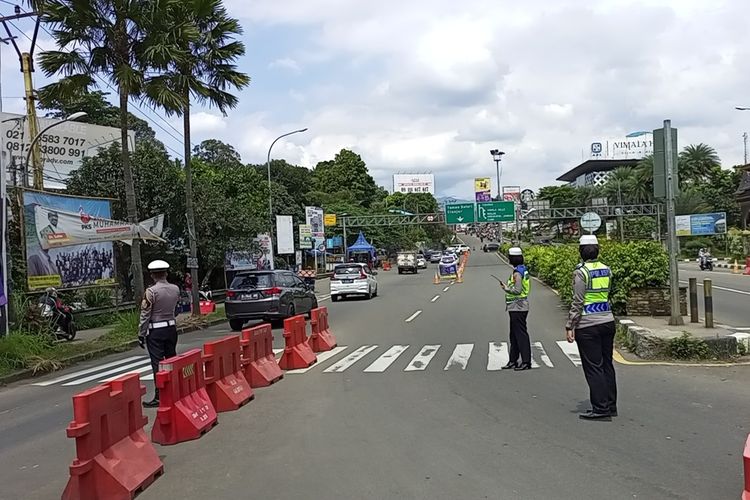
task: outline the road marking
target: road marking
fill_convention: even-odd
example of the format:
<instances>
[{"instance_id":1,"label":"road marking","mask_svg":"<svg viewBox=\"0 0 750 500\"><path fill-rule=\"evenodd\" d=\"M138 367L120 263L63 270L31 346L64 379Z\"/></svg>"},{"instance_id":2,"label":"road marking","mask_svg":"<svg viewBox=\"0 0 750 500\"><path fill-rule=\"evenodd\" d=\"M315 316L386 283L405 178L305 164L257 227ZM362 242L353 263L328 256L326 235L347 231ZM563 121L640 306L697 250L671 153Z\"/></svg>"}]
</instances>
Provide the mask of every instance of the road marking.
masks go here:
<instances>
[{"instance_id":1,"label":"road marking","mask_svg":"<svg viewBox=\"0 0 750 500\"><path fill-rule=\"evenodd\" d=\"M310 370L329 359L337 355L347 349L347 346L339 346L328 351L317 353L317 363L310 366L306 368L289 370L284 373L293 374L300 374L305 373Z\"/></svg>"},{"instance_id":2,"label":"road marking","mask_svg":"<svg viewBox=\"0 0 750 500\"><path fill-rule=\"evenodd\" d=\"M123 373L129 370L139 367L145 363L149 364L150 368L150 360L146 358L133 363L103 372L62 384L64 386L73 386L82 384L91 381L107 377L119 373Z\"/></svg>"},{"instance_id":3,"label":"road marking","mask_svg":"<svg viewBox=\"0 0 750 500\"><path fill-rule=\"evenodd\" d=\"M750 327L730 327L730 329L733 329L739 331L750 331Z\"/></svg>"},{"instance_id":4,"label":"road marking","mask_svg":"<svg viewBox=\"0 0 750 500\"><path fill-rule=\"evenodd\" d=\"M455 284L455 281L451 281L450 284L453 285Z\"/></svg>"},{"instance_id":5,"label":"road marking","mask_svg":"<svg viewBox=\"0 0 750 500\"><path fill-rule=\"evenodd\" d=\"M731 292L746 295L750 295L750 292L746 291L738 290L730 288L714 285L712 285L712 289L714 289ZM688 284L688 281L680 280L680 283ZM703 286L702 282L698 281L698 286Z\"/></svg>"},{"instance_id":6,"label":"road marking","mask_svg":"<svg viewBox=\"0 0 750 500\"><path fill-rule=\"evenodd\" d=\"M457 344L450 358L445 366L444 370L448 370L457 367L463 370L465 370L472 353L475 344Z\"/></svg>"},{"instance_id":7,"label":"road marking","mask_svg":"<svg viewBox=\"0 0 750 500\"><path fill-rule=\"evenodd\" d=\"M556 341L557 345L559 346L562 351L575 366L582 366L582 364L579 351L576 343L570 343L566 341Z\"/></svg>"},{"instance_id":8,"label":"road marking","mask_svg":"<svg viewBox=\"0 0 750 500\"><path fill-rule=\"evenodd\" d=\"M404 371L421 371L425 370L430 362L436 354L440 347L440 345L425 345L421 350L411 361Z\"/></svg>"},{"instance_id":9,"label":"road marking","mask_svg":"<svg viewBox=\"0 0 750 500\"><path fill-rule=\"evenodd\" d=\"M146 356L133 356L122 359L102 365L97 366L65 375L50 380L31 384L35 386L48 386L62 382L84 375L127 363L139 359L143 360L148 359Z\"/></svg>"},{"instance_id":10,"label":"road marking","mask_svg":"<svg viewBox=\"0 0 750 500\"><path fill-rule=\"evenodd\" d=\"M123 376L136 373L138 374L150 371L153 378L152 368L149 361L149 364L134 370L131 370L116 374L101 381L104 382L109 382ZM140 378L143 379L143 377ZM67 385L69 384L64 384Z\"/></svg>"},{"instance_id":11,"label":"road marking","mask_svg":"<svg viewBox=\"0 0 750 500\"><path fill-rule=\"evenodd\" d=\"M365 369L364 372L373 373L385 371L400 355L408 349L409 345L395 345L390 348Z\"/></svg>"},{"instance_id":12,"label":"road marking","mask_svg":"<svg viewBox=\"0 0 750 500\"><path fill-rule=\"evenodd\" d=\"M450 286L446 286L443 290L443 292L447 292L450 288Z\"/></svg>"},{"instance_id":13,"label":"road marking","mask_svg":"<svg viewBox=\"0 0 750 500\"><path fill-rule=\"evenodd\" d=\"M433 303L437 301L440 297L440 295L437 295L431 299L432 304Z\"/></svg>"},{"instance_id":14,"label":"road marking","mask_svg":"<svg viewBox=\"0 0 750 500\"><path fill-rule=\"evenodd\" d=\"M406 323L410 323L411 322L419 316L422 312L422 310L419 310L415 312L415 313L405 320Z\"/></svg>"},{"instance_id":15,"label":"road marking","mask_svg":"<svg viewBox=\"0 0 750 500\"><path fill-rule=\"evenodd\" d=\"M550 368L554 368L554 366L546 352L541 342L535 342L531 345L538 354L541 360L546 366Z\"/></svg>"},{"instance_id":16,"label":"road marking","mask_svg":"<svg viewBox=\"0 0 750 500\"><path fill-rule=\"evenodd\" d=\"M274 356L277 357L278 357L283 354L283 353L285 349L283 348L274 348L273 351Z\"/></svg>"},{"instance_id":17,"label":"road marking","mask_svg":"<svg viewBox=\"0 0 750 500\"><path fill-rule=\"evenodd\" d=\"M350 354L346 357L323 371L327 373L339 373L344 371L378 347L377 345L367 346L369 345L364 345Z\"/></svg>"},{"instance_id":18,"label":"road marking","mask_svg":"<svg viewBox=\"0 0 750 500\"><path fill-rule=\"evenodd\" d=\"M328 294L317 298L318 302L322 302L330 299L332 295Z\"/></svg>"},{"instance_id":19,"label":"road marking","mask_svg":"<svg viewBox=\"0 0 750 500\"><path fill-rule=\"evenodd\" d=\"M489 345L487 371L495 371L499 370L509 362L509 357L507 343L503 342L490 342Z\"/></svg>"}]
</instances>

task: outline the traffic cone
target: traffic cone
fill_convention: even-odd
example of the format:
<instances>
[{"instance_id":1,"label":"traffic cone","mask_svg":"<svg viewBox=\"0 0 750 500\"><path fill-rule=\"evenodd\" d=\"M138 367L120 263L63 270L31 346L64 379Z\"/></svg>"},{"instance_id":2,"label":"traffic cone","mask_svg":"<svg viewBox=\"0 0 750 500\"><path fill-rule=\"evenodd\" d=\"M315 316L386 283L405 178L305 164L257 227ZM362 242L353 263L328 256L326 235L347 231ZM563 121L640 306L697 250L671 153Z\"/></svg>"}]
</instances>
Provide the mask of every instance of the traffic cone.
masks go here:
<instances>
[{"instance_id":1,"label":"traffic cone","mask_svg":"<svg viewBox=\"0 0 750 500\"><path fill-rule=\"evenodd\" d=\"M458 274L456 282L460 284L463 283L463 272L462 270L458 272Z\"/></svg>"},{"instance_id":2,"label":"traffic cone","mask_svg":"<svg viewBox=\"0 0 750 500\"><path fill-rule=\"evenodd\" d=\"M733 273L739 273L739 266L736 258L734 261L732 272Z\"/></svg>"},{"instance_id":3,"label":"traffic cone","mask_svg":"<svg viewBox=\"0 0 750 500\"><path fill-rule=\"evenodd\" d=\"M436 272L434 276L434 278L433 283L437 285L441 284L440 283L440 279L438 273Z\"/></svg>"}]
</instances>

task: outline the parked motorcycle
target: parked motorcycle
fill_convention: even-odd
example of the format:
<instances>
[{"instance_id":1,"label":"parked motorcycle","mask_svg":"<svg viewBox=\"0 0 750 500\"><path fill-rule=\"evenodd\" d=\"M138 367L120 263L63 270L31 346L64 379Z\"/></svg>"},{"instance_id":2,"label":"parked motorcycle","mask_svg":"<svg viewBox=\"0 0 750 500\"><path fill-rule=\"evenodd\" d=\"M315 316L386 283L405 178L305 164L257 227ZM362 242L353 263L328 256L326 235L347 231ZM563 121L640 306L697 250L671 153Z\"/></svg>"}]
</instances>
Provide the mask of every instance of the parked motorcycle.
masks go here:
<instances>
[{"instance_id":1,"label":"parked motorcycle","mask_svg":"<svg viewBox=\"0 0 750 500\"><path fill-rule=\"evenodd\" d=\"M699 260L700 269L703 271L707 270L709 271L713 271L713 259L711 255L710 254L706 254L703 258Z\"/></svg>"},{"instance_id":2,"label":"parked motorcycle","mask_svg":"<svg viewBox=\"0 0 750 500\"><path fill-rule=\"evenodd\" d=\"M77 333L71 307L62 303L57 294L56 288L48 288L40 298L38 304L40 308L42 317L47 318L55 329L54 333L58 340L62 339L70 341L74 339Z\"/></svg>"}]
</instances>

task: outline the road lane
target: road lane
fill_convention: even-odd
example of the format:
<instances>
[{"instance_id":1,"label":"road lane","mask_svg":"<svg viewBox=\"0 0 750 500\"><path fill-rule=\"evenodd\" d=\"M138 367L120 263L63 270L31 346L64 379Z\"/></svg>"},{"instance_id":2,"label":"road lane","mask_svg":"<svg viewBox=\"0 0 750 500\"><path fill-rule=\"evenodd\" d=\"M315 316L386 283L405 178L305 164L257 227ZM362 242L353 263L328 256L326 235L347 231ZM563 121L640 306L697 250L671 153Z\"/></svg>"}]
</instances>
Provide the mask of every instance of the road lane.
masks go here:
<instances>
[{"instance_id":1,"label":"road lane","mask_svg":"<svg viewBox=\"0 0 750 500\"><path fill-rule=\"evenodd\" d=\"M713 296L714 318L715 322L737 327L750 327L750 316L747 309L750 298L750 276L741 275L719 270L711 272L705 271L700 271L695 263L681 263L679 271L680 282L681 286L687 286L689 278L696 278L698 283L698 303L700 316L704 317L703 282L704 278L711 278L713 287Z\"/></svg>"}]
</instances>

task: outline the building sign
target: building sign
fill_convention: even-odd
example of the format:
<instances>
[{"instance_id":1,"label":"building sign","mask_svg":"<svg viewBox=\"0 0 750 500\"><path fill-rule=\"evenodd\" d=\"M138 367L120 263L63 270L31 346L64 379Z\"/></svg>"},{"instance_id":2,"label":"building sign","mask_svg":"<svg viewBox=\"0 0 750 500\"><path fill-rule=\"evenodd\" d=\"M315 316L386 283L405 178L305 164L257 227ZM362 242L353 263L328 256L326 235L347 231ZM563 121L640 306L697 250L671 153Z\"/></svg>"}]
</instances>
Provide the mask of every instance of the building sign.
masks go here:
<instances>
[{"instance_id":1,"label":"building sign","mask_svg":"<svg viewBox=\"0 0 750 500\"><path fill-rule=\"evenodd\" d=\"M503 201L509 201L520 202L521 198L521 190L520 186L504 186L502 190L503 194Z\"/></svg>"},{"instance_id":2,"label":"building sign","mask_svg":"<svg viewBox=\"0 0 750 500\"><path fill-rule=\"evenodd\" d=\"M652 132L635 132L623 138L601 140L597 140L591 143L589 149L589 159L611 159L615 160L626 159L642 159L654 153L653 136Z\"/></svg>"},{"instance_id":3,"label":"building sign","mask_svg":"<svg viewBox=\"0 0 750 500\"><path fill-rule=\"evenodd\" d=\"M719 234L725 234L727 230L726 212L712 213L696 214L676 216L675 219L676 232L677 236L701 236Z\"/></svg>"},{"instance_id":4,"label":"building sign","mask_svg":"<svg viewBox=\"0 0 750 500\"><path fill-rule=\"evenodd\" d=\"M475 200L477 202L488 202L492 200L491 193L491 179L484 177L482 178L475 178L474 182Z\"/></svg>"},{"instance_id":5,"label":"building sign","mask_svg":"<svg viewBox=\"0 0 750 500\"><path fill-rule=\"evenodd\" d=\"M426 193L435 194L434 174L393 174L393 192L396 193L398 192L406 194L411 193Z\"/></svg>"}]
</instances>

